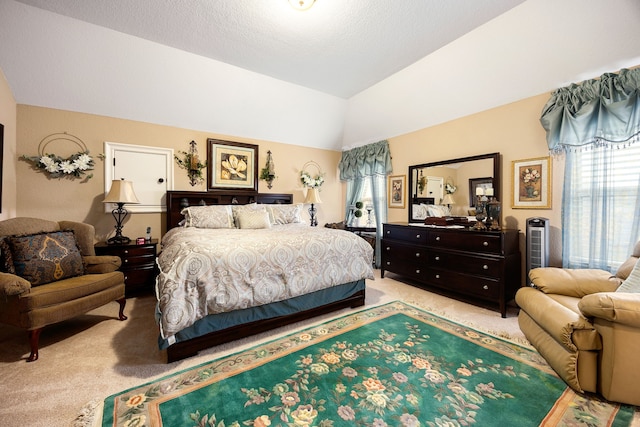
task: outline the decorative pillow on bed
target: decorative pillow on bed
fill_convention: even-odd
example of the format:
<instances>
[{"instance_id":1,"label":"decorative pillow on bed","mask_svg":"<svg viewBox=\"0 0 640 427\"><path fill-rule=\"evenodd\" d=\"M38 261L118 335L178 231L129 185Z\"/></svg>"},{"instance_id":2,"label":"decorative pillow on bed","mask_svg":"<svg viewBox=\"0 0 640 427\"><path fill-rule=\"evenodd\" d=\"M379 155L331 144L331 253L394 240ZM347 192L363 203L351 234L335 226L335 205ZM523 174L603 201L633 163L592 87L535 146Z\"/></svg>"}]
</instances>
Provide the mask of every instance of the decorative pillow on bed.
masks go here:
<instances>
[{"instance_id":1,"label":"decorative pillow on bed","mask_svg":"<svg viewBox=\"0 0 640 427\"><path fill-rule=\"evenodd\" d=\"M191 227L212 229L227 228L235 228L231 206L229 205L213 205L211 206L197 206L184 208L181 212L185 219L184 227Z\"/></svg>"},{"instance_id":2,"label":"decorative pillow on bed","mask_svg":"<svg viewBox=\"0 0 640 427\"><path fill-rule=\"evenodd\" d=\"M8 238L16 274L27 280L34 286L40 285L84 274L83 260L72 231L59 231L21 236L12 236Z\"/></svg>"},{"instance_id":3,"label":"decorative pillow on bed","mask_svg":"<svg viewBox=\"0 0 640 427\"><path fill-rule=\"evenodd\" d=\"M237 213L237 217L236 217L238 228L243 229L257 229L270 228L271 226L270 218L268 212L265 210L244 210Z\"/></svg>"},{"instance_id":4,"label":"decorative pillow on bed","mask_svg":"<svg viewBox=\"0 0 640 427\"><path fill-rule=\"evenodd\" d=\"M233 218L235 222L235 226L238 228L241 228L239 222L238 216L245 212L267 212L265 205L254 203L250 203L243 205L232 205Z\"/></svg>"},{"instance_id":5,"label":"decorative pillow on bed","mask_svg":"<svg viewBox=\"0 0 640 427\"><path fill-rule=\"evenodd\" d=\"M267 209L270 214L272 224L279 224L302 223L305 221L302 218L302 210L303 206L302 202L297 204L281 204L267 205Z\"/></svg>"},{"instance_id":6,"label":"decorative pillow on bed","mask_svg":"<svg viewBox=\"0 0 640 427\"><path fill-rule=\"evenodd\" d=\"M428 205L420 204L413 204L412 206L413 218L416 219L425 219L428 215L428 213L426 207Z\"/></svg>"},{"instance_id":7,"label":"decorative pillow on bed","mask_svg":"<svg viewBox=\"0 0 640 427\"><path fill-rule=\"evenodd\" d=\"M425 205L427 209L428 213L428 216L433 217L443 217L450 216L451 214L449 209L447 206L437 205Z\"/></svg>"}]
</instances>

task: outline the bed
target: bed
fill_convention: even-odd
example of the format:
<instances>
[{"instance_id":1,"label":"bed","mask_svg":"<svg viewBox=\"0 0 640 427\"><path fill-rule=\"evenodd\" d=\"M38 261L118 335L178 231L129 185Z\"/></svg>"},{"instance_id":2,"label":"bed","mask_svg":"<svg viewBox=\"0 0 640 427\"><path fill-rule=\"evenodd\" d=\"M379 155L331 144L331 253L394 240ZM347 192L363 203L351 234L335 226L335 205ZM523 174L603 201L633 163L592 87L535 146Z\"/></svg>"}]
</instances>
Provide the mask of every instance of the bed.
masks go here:
<instances>
[{"instance_id":1,"label":"bed","mask_svg":"<svg viewBox=\"0 0 640 427\"><path fill-rule=\"evenodd\" d=\"M357 235L346 231L308 225L302 204L293 204L291 194L219 191L205 192L168 191L166 195L166 232L162 239L158 260L159 272L156 285L159 348L167 350L167 360L171 362L195 355L200 350L340 309L364 305L366 279L373 279L372 247Z\"/></svg>"}]
</instances>

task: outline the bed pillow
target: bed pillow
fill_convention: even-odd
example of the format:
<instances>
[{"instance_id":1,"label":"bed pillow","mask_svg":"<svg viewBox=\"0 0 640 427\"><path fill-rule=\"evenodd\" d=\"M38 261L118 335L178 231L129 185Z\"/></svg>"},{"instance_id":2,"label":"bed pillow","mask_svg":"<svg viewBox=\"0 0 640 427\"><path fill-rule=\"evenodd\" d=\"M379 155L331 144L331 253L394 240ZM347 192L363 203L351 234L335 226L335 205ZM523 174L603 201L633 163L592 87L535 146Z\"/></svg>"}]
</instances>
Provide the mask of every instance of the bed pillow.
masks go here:
<instances>
[{"instance_id":1,"label":"bed pillow","mask_svg":"<svg viewBox=\"0 0 640 427\"><path fill-rule=\"evenodd\" d=\"M304 223L304 220L302 218L302 210L303 206L302 202L297 204L281 204L267 205L267 209L270 214L272 224L281 224L300 223Z\"/></svg>"},{"instance_id":2,"label":"bed pillow","mask_svg":"<svg viewBox=\"0 0 640 427\"><path fill-rule=\"evenodd\" d=\"M21 236L12 236L8 238L15 269L17 275L27 280L34 286L40 285L84 274L84 265L73 231L58 231Z\"/></svg>"},{"instance_id":3,"label":"bed pillow","mask_svg":"<svg viewBox=\"0 0 640 427\"><path fill-rule=\"evenodd\" d=\"M266 210L244 210L237 213L237 222L238 228L243 229L258 229L269 228L271 227L270 216Z\"/></svg>"},{"instance_id":4,"label":"bed pillow","mask_svg":"<svg viewBox=\"0 0 640 427\"><path fill-rule=\"evenodd\" d=\"M637 261L633 269L627 278L618 288L615 292L640 293L640 261Z\"/></svg>"},{"instance_id":5,"label":"bed pillow","mask_svg":"<svg viewBox=\"0 0 640 427\"><path fill-rule=\"evenodd\" d=\"M428 216L433 217L443 217L450 216L450 211L448 207L447 206L437 205L427 205Z\"/></svg>"},{"instance_id":6,"label":"bed pillow","mask_svg":"<svg viewBox=\"0 0 640 427\"><path fill-rule=\"evenodd\" d=\"M428 205L420 204L412 204L413 219L417 219L421 220L425 219L428 215L426 207Z\"/></svg>"},{"instance_id":7,"label":"bed pillow","mask_svg":"<svg viewBox=\"0 0 640 427\"><path fill-rule=\"evenodd\" d=\"M184 208L181 213L185 218L184 227L191 227L211 229L231 228L235 228L234 223L232 210L230 205L213 205L211 206L197 206Z\"/></svg>"},{"instance_id":8,"label":"bed pillow","mask_svg":"<svg viewBox=\"0 0 640 427\"><path fill-rule=\"evenodd\" d=\"M254 203L251 203L243 205L232 205L233 219L237 228L240 228L238 216L245 212L267 212L265 205Z\"/></svg>"}]
</instances>

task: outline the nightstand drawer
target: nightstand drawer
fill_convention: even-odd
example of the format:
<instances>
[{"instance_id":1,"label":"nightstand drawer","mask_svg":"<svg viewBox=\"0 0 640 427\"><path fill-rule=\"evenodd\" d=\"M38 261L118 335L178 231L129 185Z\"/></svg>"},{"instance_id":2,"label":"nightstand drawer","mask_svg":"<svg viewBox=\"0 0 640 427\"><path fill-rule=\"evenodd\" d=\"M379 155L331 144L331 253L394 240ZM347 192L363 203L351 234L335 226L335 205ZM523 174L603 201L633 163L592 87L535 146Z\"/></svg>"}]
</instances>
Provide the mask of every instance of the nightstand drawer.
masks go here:
<instances>
[{"instance_id":1,"label":"nightstand drawer","mask_svg":"<svg viewBox=\"0 0 640 427\"><path fill-rule=\"evenodd\" d=\"M110 255L120 257L122 263L120 269L124 273L126 290L126 295L130 296L136 293L144 291L152 291L157 273L156 258L156 249L158 241L154 239L149 242L139 245L134 242L128 244L114 245L109 245L103 242L95 245L96 255Z\"/></svg>"}]
</instances>

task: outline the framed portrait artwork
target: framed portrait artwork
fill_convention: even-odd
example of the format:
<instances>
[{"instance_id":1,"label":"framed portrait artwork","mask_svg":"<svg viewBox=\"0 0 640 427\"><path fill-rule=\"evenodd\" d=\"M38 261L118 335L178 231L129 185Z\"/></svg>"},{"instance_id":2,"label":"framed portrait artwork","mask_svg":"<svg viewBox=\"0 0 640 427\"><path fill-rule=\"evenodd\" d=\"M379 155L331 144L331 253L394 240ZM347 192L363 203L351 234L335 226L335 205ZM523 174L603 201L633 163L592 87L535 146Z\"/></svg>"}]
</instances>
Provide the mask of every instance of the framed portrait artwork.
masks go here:
<instances>
[{"instance_id":1,"label":"framed portrait artwork","mask_svg":"<svg viewBox=\"0 0 640 427\"><path fill-rule=\"evenodd\" d=\"M551 209L551 176L552 172L551 157L543 157L513 161L512 164L512 208L533 209Z\"/></svg>"},{"instance_id":2,"label":"framed portrait artwork","mask_svg":"<svg viewBox=\"0 0 640 427\"><path fill-rule=\"evenodd\" d=\"M207 190L231 189L240 190L257 191L258 185L258 145L219 140L210 138L207 141L207 163L208 167L207 180Z\"/></svg>"},{"instance_id":3,"label":"framed portrait artwork","mask_svg":"<svg viewBox=\"0 0 640 427\"><path fill-rule=\"evenodd\" d=\"M406 175L398 175L394 176L388 176L388 208L405 208L406 204Z\"/></svg>"}]
</instances>

